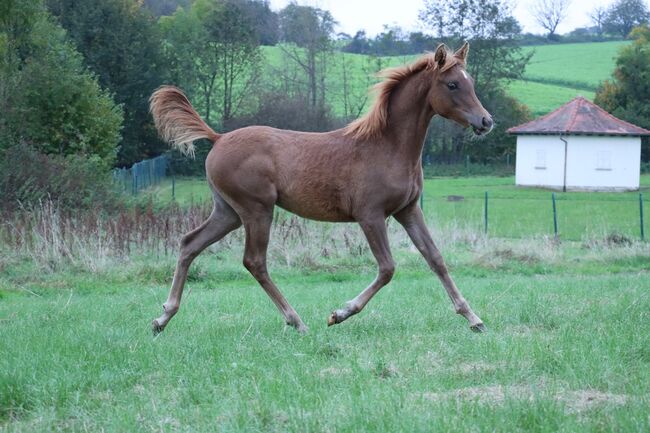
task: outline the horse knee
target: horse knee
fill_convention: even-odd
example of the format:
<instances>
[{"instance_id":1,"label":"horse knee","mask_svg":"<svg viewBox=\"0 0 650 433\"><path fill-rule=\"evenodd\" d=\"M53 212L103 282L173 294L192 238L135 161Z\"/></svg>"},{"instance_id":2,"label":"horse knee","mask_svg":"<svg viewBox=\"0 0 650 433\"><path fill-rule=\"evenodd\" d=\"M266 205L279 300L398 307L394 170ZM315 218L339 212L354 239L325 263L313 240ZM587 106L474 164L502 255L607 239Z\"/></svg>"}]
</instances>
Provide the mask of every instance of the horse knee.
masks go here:
<instances>
[{"instance_id":1,"label":"horse knee","mask_svg":"<svg viewBox=\"0 0 650 433\"><path fill-rule=\"evenodd\" d=\"M243 261L244 266L253 276L257 277L262 275L265 273L266 269L264 260L253 256L245 255Z\"/></svg>"}]
</instances>

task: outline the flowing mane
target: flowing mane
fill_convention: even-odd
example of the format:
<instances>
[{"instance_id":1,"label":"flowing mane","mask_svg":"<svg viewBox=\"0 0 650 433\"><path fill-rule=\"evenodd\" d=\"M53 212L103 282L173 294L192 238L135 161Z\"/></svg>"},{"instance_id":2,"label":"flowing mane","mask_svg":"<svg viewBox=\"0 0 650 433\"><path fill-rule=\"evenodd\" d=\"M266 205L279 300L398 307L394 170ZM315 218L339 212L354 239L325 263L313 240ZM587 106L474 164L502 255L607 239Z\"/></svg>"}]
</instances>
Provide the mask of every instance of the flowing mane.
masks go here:
<instances>
[{"instance_id":1,"label":"flowing mane","mask_svg":"<svg viewBox=\"0 0 650 433\"><path fill-rule=\"evenodd\" d=\"M438 68L438 64L434 53L428 52L412 63L407 65L384 69L376 75L385 79L371 88L378 95L371 109L363 116L355 120L345 127L345 135L350 135L360 140L373 138L381 133L387 125L388 119L388 110L390 99L392 93L402 81L421 71L425 70L432 71ZM440 71L444 72L457 64L464 64L463 60L459 58L450 52L447 52L446 60Z\"/></svg>"}]
</instances>

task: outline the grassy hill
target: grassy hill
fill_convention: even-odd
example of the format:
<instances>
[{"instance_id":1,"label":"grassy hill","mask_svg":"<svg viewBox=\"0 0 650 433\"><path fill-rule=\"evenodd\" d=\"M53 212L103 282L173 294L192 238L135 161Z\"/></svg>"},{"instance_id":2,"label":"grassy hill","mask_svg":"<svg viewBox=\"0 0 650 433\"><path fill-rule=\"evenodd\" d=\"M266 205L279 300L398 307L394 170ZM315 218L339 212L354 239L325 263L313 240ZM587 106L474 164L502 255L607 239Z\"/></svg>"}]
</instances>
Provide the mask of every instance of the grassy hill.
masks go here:
<instances>
[{"instance_id":1,"label":"grassy hill","mask_svg":"<svg viewBox=\"0 0 650 433\"><path fill-rule=\"evenodd\" d=\"M615 59L621 47L628 43L624 41L615 42L568 44L528 47L524 49L535 52L525 72L524 79L510 83L509 88L511 94L529 107L534 116L541 115L549 112L578 95L581 95L592 101L596 90L600 83L611 76L615 66Z\"/></svg>"},{"instance_id":2,"label":"grassy hill","mask_svg":"<svg viewBox=\"0 0 650 433\"><path fill-rule=\"evenodd\" d=\"M615 65L615 58L618 52L627 42L615 42L567 44L527 47L523 49L534 54L522 80L514 81L507 86L511 94L529 107L534 116L538 116L549 112L578 95L592 99L599 84L604 80L610 77ZM332 57L327 75L328 100L337 115L341 116L345 115L343 92L343 65L346 64L350 99L353 103L362 103L367 93L367 89L374 81L369 75L379 67L387 67L400 65L411 61L414 56L381 57L373 59L368 56L335 52ZM287 64L279 47L265 47L264 52L267 58L267 74L276 75L285 71ZM366 107L371 102L367 100Z\"/></svg>"}]
</instances>

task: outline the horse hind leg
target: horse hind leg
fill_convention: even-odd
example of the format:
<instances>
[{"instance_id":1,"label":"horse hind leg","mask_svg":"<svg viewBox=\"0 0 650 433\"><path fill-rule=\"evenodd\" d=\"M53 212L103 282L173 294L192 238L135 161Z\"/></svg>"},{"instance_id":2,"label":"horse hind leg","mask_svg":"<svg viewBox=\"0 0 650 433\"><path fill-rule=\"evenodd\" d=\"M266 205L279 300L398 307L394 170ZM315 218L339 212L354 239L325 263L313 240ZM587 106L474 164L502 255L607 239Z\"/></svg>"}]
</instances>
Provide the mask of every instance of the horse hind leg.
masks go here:
<instances>
[{"instance_id":1,"label":"horse hind leg","mask_svg":"<svg viewBox=\"0 0 650 433\"><path fill-rule=\"evenodd\" d=\"M230 232L241 226L241 222L235 211L215 192L214 197L214 208L209 218L197 228L183 236L180 246L180 253L177 263L172 284L167 300L163 305L163 314L152 322L152 329L154 334L162 332L168 323L178 310L180 305L183 290L189 267L193 261L205 248L221 239Z\"/></svg>"}]
</instances>

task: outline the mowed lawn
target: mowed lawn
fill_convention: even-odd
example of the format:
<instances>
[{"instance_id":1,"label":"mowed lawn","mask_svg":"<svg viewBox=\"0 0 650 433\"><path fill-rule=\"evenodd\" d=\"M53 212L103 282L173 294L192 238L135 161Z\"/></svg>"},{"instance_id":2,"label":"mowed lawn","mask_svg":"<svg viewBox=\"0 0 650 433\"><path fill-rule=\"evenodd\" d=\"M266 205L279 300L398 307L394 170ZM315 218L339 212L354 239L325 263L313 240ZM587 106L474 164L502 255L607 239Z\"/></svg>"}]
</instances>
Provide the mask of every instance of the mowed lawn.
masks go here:
<instances>
[{"instance_id":1,"label":"mowed lawn","mask_svg":"<svg viewBox=\"0 0 650 433\"><path fill-rule=\"evenodd\" d=\"M424 211L430 223L442 230L462 228L474 231L484 231L485 192L488 192L488 235L510 238L525 238L554 235L552 201L552 191L538 188L523 188L514 186L514 177L462 177L458 178L442 177L425 180L424 195ZM639 192L615 193L589 192L555 192L559 235L562 240L581 240L605 237L609 235L622 235L632 239L640 238ZM182 205L200 202L210 202L211 196L206 180L198 178L184 178L176 181L175 200ZM153 200L158 203L168 203L172 201L171 182L166 182L153 191ZM644 195L646 216L650 214L650 175L642 175L641 180L641 191ZM650 237L649 215L644 223L646 232ZM451 201L449 196L458 196L461 201Z\"/></svg>"},{"instance_id":2,"label":"mowed lawn","mask_svg":"<svg viewBox=\"0 0 650 433\"><path fill-rule=\"evenodd\" d=\"M270 300L240 265L240 250L220 250L200 256L191 273L182 309L163 333L154 339L148 326L166 297L174 257L140 258L94 274L77 268L42 274L26 261L3 269L0 288L0 431L47 431L400 432L502 431L507 432L647 432L650 428L650 335L647 331L650 307L650 252L645 244L600 251L577 245L530 241L526 244L491 242L444 244L443 248L456 282L489 329L486 334L473 334L462 317L455 315L445 292L417 254L402 241L393 243L398 268L394 280L358 315L330 329L325 324L329 312L354 296L374 278L374 266L367 250L358 256L323 257L293 267L271 258L271 274L311 330L305 337L286 327Z\"/></svg>"}]
</instances>

